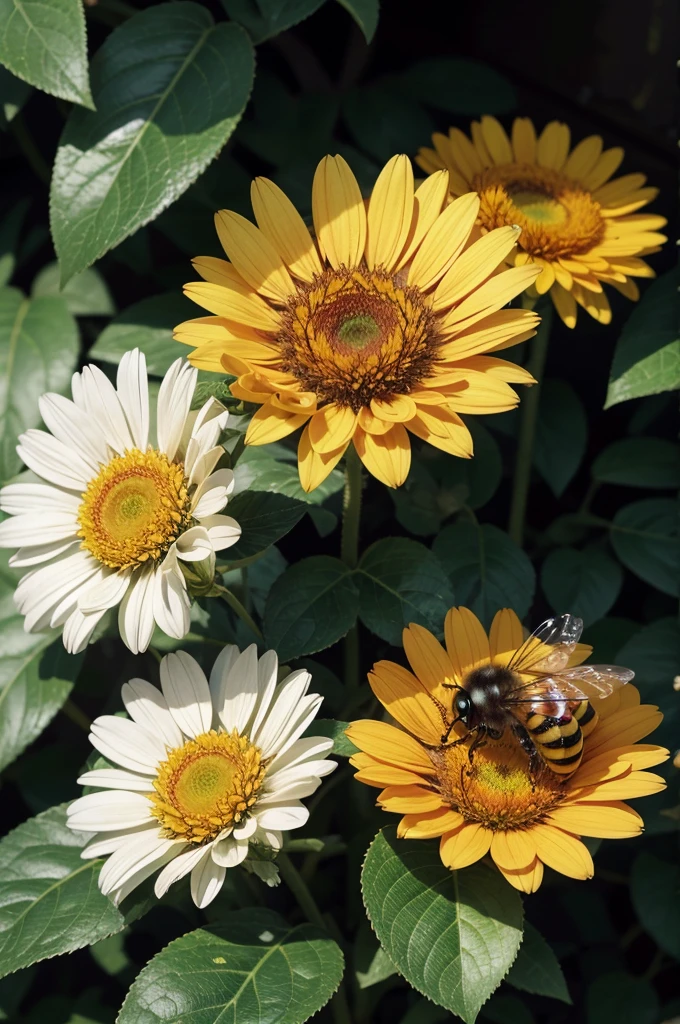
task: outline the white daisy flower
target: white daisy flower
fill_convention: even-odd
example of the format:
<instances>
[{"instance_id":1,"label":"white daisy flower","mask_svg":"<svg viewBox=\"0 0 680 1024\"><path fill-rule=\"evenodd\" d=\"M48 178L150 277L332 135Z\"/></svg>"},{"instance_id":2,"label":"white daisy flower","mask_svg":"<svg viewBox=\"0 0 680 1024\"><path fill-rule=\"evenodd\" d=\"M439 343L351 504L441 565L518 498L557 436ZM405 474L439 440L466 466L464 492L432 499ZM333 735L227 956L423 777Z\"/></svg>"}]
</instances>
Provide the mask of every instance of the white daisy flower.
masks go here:
<instances>
[{"instance_id":1,"label":"white daisy flower","mask_svg":"<svg viewBox=\"0 0 680 1024\"><path fill-rule=\"evenodd\" d=\"M49 392L40 398L40 413L50 433L32 428L20 436L17 451L26 465L46 483L16 482L0 490L0 508L12 517L0 524L0 547L20 549L10 558L10 566L30 569L19 583L14 597L28 633L63 626L63 643L71 654L83 650L106 611L120 604L118 620L122 639L134 654L147 649L156 623L169 636L180 639L189 631L190 599L180 561L204 564L207 574L214 573L215 552L235 544L242 530L233 518L221 515L234 484L232 470L214 470L224 450L216 443L229 415L221 404L212 398L195 414L190 411L198 372L181 358L171 365L158 393L156 443L150 442L149 398L145 356L136 349L125 354L118 368L117 389L94 364L72 377L73 401Z\"/></svg>"},{"instance_id":2,"label":"white daisy flower","mask_svg":"<svg viewBox=\"0 0 680 1024\"><path fill-rule=\"evenodd\" d=\"M78 782L102 790L80 797L68 808L68 822L73 830L98 833L81 855L86 858L110 855L100 872L99 888L117 903L160 867L154 890L159 899L179 878L191 873L191 896L198 907L206 907L220 891L227 869L242 864L272 885L279 881L273 860L283 843L283 832L305 825L310 813L300 800L312 794L337 764L325 758L333 744L327 737L300 738L318 712L323 697L307 692L312 677L305 670L295 671L277 685L278 659L273 650L258 658L255 644L241 652L231 644L218 655L208 682L198 663L184 651L166 655L160 665L161 692L145 680L133 679L122 687L122 697L131 720L105 714L93 722L90 741L105 758L119 766L87 771Z\"/></svg>"}]
</instances>

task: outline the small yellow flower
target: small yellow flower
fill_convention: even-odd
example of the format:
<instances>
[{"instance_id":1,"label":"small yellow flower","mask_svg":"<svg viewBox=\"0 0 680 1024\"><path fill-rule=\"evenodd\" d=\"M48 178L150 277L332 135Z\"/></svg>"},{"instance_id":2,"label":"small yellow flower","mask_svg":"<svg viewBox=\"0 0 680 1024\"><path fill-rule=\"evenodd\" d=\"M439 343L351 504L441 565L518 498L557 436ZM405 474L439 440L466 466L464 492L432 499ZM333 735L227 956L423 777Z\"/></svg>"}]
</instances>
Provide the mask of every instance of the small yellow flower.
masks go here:
<instances>
[{"instance_id":1,"label":"small yellow flower","mask_svg":"<svg viewBox=\"0 0 680 1024\"><path fill-rule=\"evenodd\" d=\"M600 136L586 137L570 151L570 129L559 121L550 122L538 137L530 118L515 118L510 139L497 119L487 116L471 125L472 140L457 128L451 128L448 137L437 132L433 137L434 149L422 148L416 161L427 173L447 168L453 197L475 190L481 199L479 222L484 231L517 224L522 230L516 251L508 261L518 267L534 262L541 270L532 294L549 293L564 324L575 327L578 304L603 325L611 321L611 310L602 286L608 283L634 302L640 296L634 277L655 277L654 272L641 257L657 251L666 238L658 230L667 223L662 216L636 212L655 198L659 190L645 186L646 176L635 172L610 181L623 159L624 151L619 146L604 151Z\"/></svg>"},{"instance_id":2,"label":"small yellow flower","mask_svg":"<svg viewBox=\"0 0 680 1024\"><path fill-rule=\"evenodd\" d=\"M442 733L452 716L452 697L472 670L488 664L506 665L523 642L523 629L515 613L506 608L496 614L488 637L475 615L466 608L451 608L445 622L446 649L422 626L412 624L404 632L404 648L413 672L389 661L377 662L368 678L373 692L400 727L380 721L365 720L352 723L346 733L361 752L351 758L358 781L382 789L377 801L384 810L402 814L397 835L414 839L439 838L441 861L451 869L462 869L489 854L506 879L517 889L531 893L540 887L545 865L571 878L586 879L594 874L592 858L579 837L628 838L642 832L642 818L622 800L649 795L665 787L663 778L643 770L666 760L669 752L660 746L637 743L656 728L663 717L655 706L641 705L638 690L630 684L593 703L599 717L594 729L586 735L583 759L571 776L559 775L542 763L530 773L529 757L509 729L497 740L488 737L469 760L469 743L442 743ZM587 645L577 645L568 665L579 665L591 653ZM455 726L458 736L466 734L463 725Z\"/></svg>"},{"instance_id":3,"label":"small yellow flower","mask_svg":"<svg viewBox=\"0 0 680 1024\"><path fill-rule=\"evenodd\" d=\"M382 171L366 203L354 175L342 157L327 157L318 165L312 191L314 238L289 199L272 181L258 177L252 185L252 203L258 227L233 211L219 211L216 220L218 234L230 262L202 256L193 262L204 281L186 285L185 294L214 315L179 324L174 337L194 348L188 358L198 368L237 375L231 390L238 399L259 404L248 430L245 443L258 445L279 440L304 425L298 451L301 484L308 492L321 484L352 442L368 471L393 488L407 477L411 455L408 431L444 451L466 459L472 456L472 439L460 413L487 414L514 409L520 398L509 384L534 382L529 372L495 354L533 335L539 319L532 311L502 308L534 281L540 270L533 266L505 269L504 261L515 246L520 229L507 225L480 238L476 225L481 203L474 192L447 204L449 174L439 170L415 189L411 163L406 156L395 156Z\"/></svg>"}]
</instances>

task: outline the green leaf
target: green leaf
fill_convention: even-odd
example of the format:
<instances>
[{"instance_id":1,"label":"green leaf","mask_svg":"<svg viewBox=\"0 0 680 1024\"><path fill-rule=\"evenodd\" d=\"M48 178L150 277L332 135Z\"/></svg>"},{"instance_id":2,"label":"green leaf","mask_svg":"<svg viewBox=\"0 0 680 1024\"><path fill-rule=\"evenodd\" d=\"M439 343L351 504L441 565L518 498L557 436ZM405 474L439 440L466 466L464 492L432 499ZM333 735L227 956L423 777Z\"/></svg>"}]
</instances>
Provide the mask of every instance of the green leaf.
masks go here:
<instances>
[{"instance_id":1,"label":"green leaf","mask_svg":"<svg viewBox=\"0 0 680 1024\"><path fill-rule=\"evenodd\" d=\"M628 486L650 488L668 488L677 489L680 485L680 452L676 443L661 438L645 437L632 437L619 440L606 447L593 462L591 472L594 479L601 482Z\"/></svg>"},{"instance_id":2,"label":"green leaf","mask_svg":"<svg viewBox=\"0 0 680 1024\"><path fill-rule=\"evenodd\" d=\"M678 520L676 503L671 499L652 499L639 501L624 507L616 513L611 527L610 538L616 554L626 567L643 580L665 593L676 597L680 592L680 544L678 538Z\"/></svg>"},{"instance_id":3,"label":"green leaf","mask_svg":"<svg viewBox=\"0 0 680 1024\"><path fill-rule=\"evenodd\" d=\"M137 347L145 354L148 372L154 376L163 376L173 362L178 358L186 355L189 349L173 340L173 328L193 315L194 307L178 290L146 298L129 307L111 321L98 337L88 356L93 359L117 365L126 351Z\"/></svg>"},{"instance_id":4,"label":"green leaf","mask_svg":"<svg viewBox=\"0 0 680 1024\"><path fill-rule=\"evenodd\" d=\"M616 1024L659 1024L659 1004L657 995L652 985L641 978L622 972L612 972L595 979L588 988L586 999L586 1024L602 1024L606 1021L616 1021Z\"/></svg>"},{"instance_id":5,"label":"green leaf","mask_svg":"<svg viewBox=\"0 0 680 1024\"><path fill-rule=\"evenodd\" d=\"M174 1024L191 1020L192 1024L300 1024L326 1004L338 987L343 973L343 957L339 946L322 930L309 924L292 926L272 911L257 907L224 914L220 922L191 932L172 942L151 960L132 985L118 1017L118 1024Z\"/></svg>"},{"instance_id":6,"label":"green leaf","mask_svg":"<svg viewBox=\"0 0 680 1024\"><path fill-rule=\"evenodd\" d=\"M264 554L244 570L247 574L247 583L249 595L258 614L263 618L266 599L272 585L284 572L288 563L277 547L271 545Z\"/></svg>"},{"instance_id":7,"label":"green leaf","mask_svg":"<svg viewBox=\"0 0 680 1024\"><path fill-rule=\"evenodd\" d=\"M556 497L560 497L577 471L586 451L588 427L586 415L582 402L572 386L563 380L547 379L541 387L534 453L534 464Z\"/></svg>"},{"instance_id":8,"label":"green leaf","mask_svg":"<svg viewBox=\"0 0 680 1024\"><path fill-rule=\"evenodd\" d=\"M0 61L15 75L39 89L57 97L94 109L88 78L85 22L81 0L0 0Z\"/></svg>"},{"instance_id":9,"label":"green leaf","mask_svg":"<svg viewBox=\"0 0 680 1024\"><path fill-rule=\"evenodd\" d=\"M482 1008L482 1016L484 1021L489 1021L493 1024L535 1024L535 1018L523 1001L516 996L500 993L492 996L488 1003Z\"/></svg>"},{"instance_id":10,"label":"green leaf","mask_svg":"<svg viewBox=\"0 0 680 1024\"><path fill-rule=\"evenodd\" d=\"M417 62L400 76L400 80L408 93L417 99L439 110L462 115L504 114L514 109L518 103L516 93L510 81L489 66L479 61L460 58L437 57ZM424 138L423 143L429 144L429 140Z\"/></svg>"},{"instance_id":11,"label":"green leaf","mask_svg":"<svg viewBox=\"0 0 680 1024\"><path fill-rule=\"evenodd\" d=\"M382 947L378 946L365 971L356 971L357 982L360 989L365 989L377 984L395 975L397 971L394 965Z\"/></svg>"},{"instance_id":12,"label":"green leaf","mask_svg":"<svg viewBox=\"0 0 680 1024\"><path fill-rule=\"evenodd\" d=\"M395 646L400 646L403 628L412 623L423 625L438 636L442 635L446 613L454 602L454 594L446 575L436 556L422 544L405 538L386 538L375 543L363 554L357 570L357 582L359 589L359 615L363 623L373 632Z\"/></svg>"},{"instance_id":13,"label":"green leaf","mask_svg":"<svg viewBox=\"0 0 680 1024\"><path fill-rule=\"evenodd\" d=\"M362 872L362 891L367 912L381 944L398 970L413 987L433 1001L461 1017L468 1024L474 1022L481 1006L498 986L515 959L522 937L522 905L520 896L502 877L499 872L481 863L453 873L442 864L437 843L396 839L396 829L388 827L378 834L368 850Z\"/></svg>"},{"instance_id":14,"label":"green leaf","mask_svg":"<svg viewBox=\"0 0 680 1024\"><path fill-rule=\"evenodd\" d=\"M385 161L396 152L414 152L435 130L435 124L428 111L415 99L400 89L398 79L393 78L383 78L378 84L350 90L343 99L342 113L350 133L358 145L373 157L381 162Z\"/></svg>"},{"instance_id":15,"label":"green leaf","mask_svg":"<svg viewBox=\"0 0 680 1024\"><path fill-rule=\"evenodd\" d=\"M299 521L307 510L306 504L285 496L264 492L247 491L236 495L228 504L228 514L237 520L242 529L242 535L238 542L225 553L225 559L230 562L248 558L263 551L290 531Z\"/></svg>"},{"instance_id":16,"label":"green leaf","mask_svg":"<svg viewBox=\"0 0 680 1024\"><path fill-rule=\"evenodd\" d=\"M321 7L325 0L222 0L222 4L232 20L241 24L247 31L254 44L258 44L285 31L308 17Z\"/></svg>"},{"instance_id":17,"label":"green leaf","mask_svg":"<svg viewBox=\"0 0 680 1024\"><path fill-rule=\"evenodd\" d=\"M13 75L6 69L0 66L0 130L6 130L9 124L24 105L32 91L30 85Z\"/></svg>"},{"instance_id":18,"label":"green leaf","mask_svg":"<svg viewBox=\"0 0 680 1024\"><path fill-rule=\"evenodd\" d=\"M680 960L680 930L677 925L680 920L680 864L666 862L649 853L641 853L636 859L633 865L631 876L631 898L638 917L645 930L651 935L659 947L675 959Z\"/></svg>"},{"instance_id":19,"label":"green leaf","mask_svg":"<svg viewBox=\"0 0 680 1024\"><path fill-rule=\"evenodd\" d=\"M15 203L8 209L4 210L0 224L0 288L8 283L14 272L17 260L17 252L20 237L25 218L31 203L30 199L26 198ZM4 70L0 68L0 73Z\"/></svg>"},{"instance_id":20,"label":"green leaf","mask_svg":"<svg viewBox=\"0 0 680 1024\"><path fill-rule=\"evenodd\" d=\"M514 987L527 992L560 1000L567 1003L571 1001L562 969L553 951L541 934L534 926L526 921L522 943L517 956L506 978L507 982Z\"/></svg>"},{"instance_id":21,"label":"green leaf","mask_svg":"<svg viewBox=\"0 0 680 1024\"><path fill-rule=\"evenodd\" d=\"M115 312L115 307L109 290L103 278L97 270L89 268L72 278L62 290L59 283L60 272L58 263L54 262L45 266L34 279L31 291L31 297L54 296L63 298L68 310L75 316L112 316Z\"/></svg>"},{"instance_id":22,"label":"green leaf","mask_svg":"<svg viewBox=\"0 0 680 1024\"><path fill-rule=\"evenodd\" d=\"M396 520L409 532L418 536L428 536L437 533L446 514L441 502L439 487L421 459L412 461L407 479L400 488L390 489L390 496L394 503ZM450 511L457 511L462 503L457 502Z\"/></svg>"},{"instance_id":23,"label":"green leaf","mask_svg":"<svg viewBox=\"0 0 680 1024\"><path fill-rule=\"evenodd\" d=\"M29 300L16 288L1 288L0 293L0 481L4 482L19 472L22 463L15 451L18 433L41 423L37 400L46 391L63 391L68 387L78 356L78 329L75 321L61 298L47 297Z\"/></svg>"},{"instance_id":24,"label":"green leaf","mask_svg":"<svg viewBox=\"0 0 680 1024\"><path fill-rule=\"evenodd\" d=\"M433 550L447 573L455 591L457 603L468 606L488 628L497 610L511 606L522 619L527 613L532 603L535 587L535 571L526 554L501 530L489 524L481 525L460 519L454 524L445 528L434 541Z\"/></svg>"},{"instance_id":25,"label":"green leaf","mask_svg":"<svg viewBox=\"0 0 680 1024\"><path fill-rule=\"evenodd\" d=\"M66 824L65 805L53 808L22 824L0 841L0 977L41 960L81 948L121 929L125 922L123 915L96 887L102 860L82 860L80 854L92 835L73 832Z\"/></svg>"},{"instance_id":26,"label":"green leaf","mask_svg":"<svg viewBox=\"0 0 680 1024\"><path fill-rule=\"evenodd\" d=\"M664 719L652 736L653 742L677 749L680 732L680 699L671 685L680 665L680 634L676 618L669 616L643 627L617 649L616 658L617 662L634 670L636 674L635 682L640 691L642 702L658 705L664 715Z\"/></svg>"},{"instance_id":27,"label":"green leaf","mask_svg":"<svg viewBox=\"0 0 680 1024\"><path fill-rule=\"evenodd\" d=\"M331 719L315 719L310 725L305 735L327 737L333 739L333 747L330 753L344 757L350 757L357 753L358 749L345 734L345 730L349 727L350 722L338 721Z\"/></svg>"},{"instance_id":28,"label":"green leaf","mask_svg":"<svg viewBox=\"0 0 680 1024\"><path fill-rule=\"evenodd\" d=\"M680 385L680 344L677 315L678 270L663 275L648 288L639 304L633 310L618 340L612 364L604 409L631 399L678 389Z\"/></svg>"},{"instance_id":29,"label":"green leaf","mask_svg":"<svg viewBox=\"0 0 680 1024\"><path fill-rule=\"evenodd\" d=\"M267 644L276 650L282 662L324 649L342 638L356 622L359 595L351 570L338 559L323 555L304 559L289 567L275 582L268 596L265 609L264 630Z\"/></svg>"},{"instance_id":30,"label":"green leaf","mask_svg":"<svg viewBox=\"0 0 680 1024\"><path fill-rule=\"evenodd\" d=\"M423 446L423 459L442 487L441 501L452 510L456 500L459 508L463 503L473 510L483 507L493 496L501 482L503 473L503 463L499 447L490 431L473 419L468 424L474 446L474 456L471 460L453 458L429 446Z\"/></svg>"},{"instance_id":31,"label":"green leaf","mask_svg":"<svg viewBox=\"0 0 680 1024\"><path fill-rule=\"evenodd\" d=\"M367 43L370 43L376 31L379 17L379 0L337 0L351 15L361 30L365 38Z\"/></svg>"},{"instance_id":32,"label":"green leaf","mask_svg":"<svg viewBox=\"0 0 680 1024\"><path fill-rule=\"evenodd\" d=\"M50 203L52 232L64 283L160 213L179 197L216 156L237 125L249 96L253 78L253 52L247 33L234 23L214 24L208 10L192 2L159 4L138 13L114 30L97 52L91 66L96 112L73 109L61 138L53 172Z\"/></svg>"},{"instance_id":33,"label":"green leaf","mask_svg":"<svg viewBox=\"0 0 680 1024\"><path fill-rule=\"evenodd\" d=\"M559 613L567 611L582 618L586 627L604 617L616 601L623 583L623 573L620 565L604 550L597 548L587 548L583 550L567 547L553 550L544 561L541 573L541 585L552 609Z\"/></svg>"},{"instance_id":34,"label":"green leaf","mask_svg":"<svg viewBox=\"0 0 680 1024\"><path fill-rule=\"evenodd\" d=\"M279 444L274 443L264 446L248 446L241 455L235 468L236 493L247 490L276 492L309 504L320 505L329 497L342 489L344 484L344 477L341 471L333 470L325 480L309 494L303 490L300 483L296 453Z\"/></svg>"}]
</instances>

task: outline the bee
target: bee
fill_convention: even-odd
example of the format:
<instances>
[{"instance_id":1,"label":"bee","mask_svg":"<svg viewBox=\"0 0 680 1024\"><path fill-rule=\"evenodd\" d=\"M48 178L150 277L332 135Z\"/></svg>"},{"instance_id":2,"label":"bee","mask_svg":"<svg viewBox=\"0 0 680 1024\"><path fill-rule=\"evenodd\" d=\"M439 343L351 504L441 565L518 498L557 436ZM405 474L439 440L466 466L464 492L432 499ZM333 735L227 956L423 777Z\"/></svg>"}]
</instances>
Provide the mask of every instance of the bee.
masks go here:
<instances>
[{"instance_id":1,"label":"bee","mask_svg":"<svg viewBox=\"0 0 680 1024\"><path fill-rule=\"evenodd\" d=\"M461 743L473 736L469 752L471 762L475 748L488 738L499 739L509 727L530 757L530 770L532 775L540 762L559 775L568 776L578 768L583 755L584 739L596 727L598 716L589 699L605 697L634 678L634 671L610 665L567 667L570 657L576 649L583 627L582 619L566 614L545 620L513 655L507 665L486 665L472 670L457 688L453 703L454 717L440 741L446 745L454 725L461 721L468 729L467 735L452 742Z\"/></svg>"}]
</instances>

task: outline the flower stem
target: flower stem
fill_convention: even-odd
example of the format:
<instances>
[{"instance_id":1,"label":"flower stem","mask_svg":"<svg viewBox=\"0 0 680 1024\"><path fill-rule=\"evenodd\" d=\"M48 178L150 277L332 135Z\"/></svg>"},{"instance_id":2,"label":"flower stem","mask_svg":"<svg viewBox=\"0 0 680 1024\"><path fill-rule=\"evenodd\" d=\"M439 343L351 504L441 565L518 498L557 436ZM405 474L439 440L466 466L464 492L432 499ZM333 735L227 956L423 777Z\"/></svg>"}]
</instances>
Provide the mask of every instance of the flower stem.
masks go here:
<instances>
[{"instance_id":1,"label":"flower stem","mask_svg":"<svg viewBox=\"0 0 680 1024\"><path fill-rule=\"evenodd\" d=\"M300 908L310 922L328 933L329 928L307 885L287 855L282 852L277 855L276 862L282 876L295 898ZM352 1020L343 983L341 982L330 1003L330 1007L335 1024L351 1024Z\"/></svg>"},{"instance_id":2,"label":"flower stem","mask_svg":"<svg viewBox=\"0 0 680 1024\"><path fill-rule=\"evenodd\" d=\"M67 699L62 706L61 710L64 715L85 732L89 734L91 722L87 715L70 699Z\"/></svg>"},{"instance_id":3,"label":"flower stem","mask_svg":"<svg viewBox=\"0 0 680 1024\"><path fill-rule=\"evenodd\" d=\"M345 459L345 485L343 499L343 511L341 545L341 558L349 569L355 569L359 559L359 538L362 492L362 466L354 446L350 444ZM344 642L344 680L347 687L352 690L358 686L360 659L358 625L356 624L349 630Z\"/></svg>"},{"instance_id":4,"label":"flower stem","mask_svg":"<svg viewBox=\"0 0 680 1024\"><path fill-rule=\"evenodd\" d=\"M547 355L550 330L552 318L552 305L546 305L543 310L543 317L533 340L527 368L537 382L523 398L520 409L520 422L517 454L514 477L508 531L511 538L518 546L522 546L525 524L527 501L532 469L534 447L541 386Z\"/></svg>"},{"instance_id":5,"label":"flower stem","mask_svg":"<svg viewBox=\"0 0 680 1024\"><path fill-rule=\"evenodd\" d=\"M247 610L234 594L226 588L218 585L217 584L216 588L222 598L237 615L252 631L257 636L260 641L264 641L263 634Z\"/></svg>"}]
</instances>

